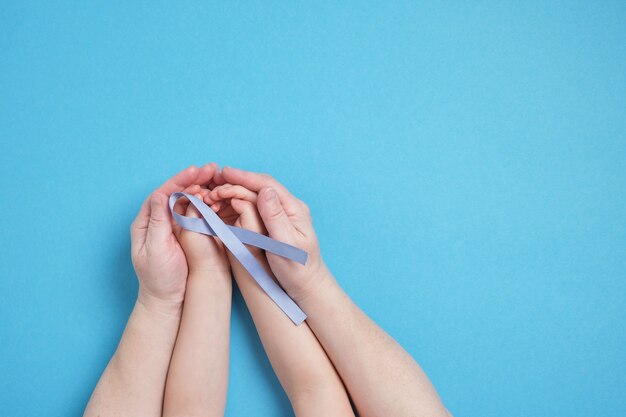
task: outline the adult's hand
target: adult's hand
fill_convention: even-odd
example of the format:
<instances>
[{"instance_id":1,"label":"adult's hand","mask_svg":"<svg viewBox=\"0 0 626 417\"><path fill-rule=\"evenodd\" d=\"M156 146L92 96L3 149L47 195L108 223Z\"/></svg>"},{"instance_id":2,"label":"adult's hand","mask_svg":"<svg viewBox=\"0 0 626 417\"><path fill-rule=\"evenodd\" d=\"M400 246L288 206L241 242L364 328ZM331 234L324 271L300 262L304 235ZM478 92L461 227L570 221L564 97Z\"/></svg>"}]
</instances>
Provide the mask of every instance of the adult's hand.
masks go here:
<instances>
[{"instance_id":1,"label":"adult's hand","mask_svg":"<svg viewBox=\"0 0 626 417\"><path fill-rule=\"evenodd\" d=\"M168 198L172 193L181 191L193 184L207 184L212 180L218 169L217 165L212 163L200 168L193 165L182 171L167 181L153 192L144 202L136 218L131 225L131 250L133 263L139 282L139 295L138 300L149 308L166 309L173 308L178 309L183 301L188 270L185 254L174 233L168 202Z\"/></svg>"},{"instance_id":2,"label":"adult's hand","mask_svg":"<svg viewBox=\"0 0 626 417\"><path fill-rule=\"evenodd\" d=\"M318 241L313 227L309 209L307 205L295 197L280 183L268 175L249 172L225 166L222 171L222 177L225 182L232 185L228 187L219 187L219 198L228 199L248 190L258 193L257 204L258 210L270 236L275 239L292 245L304 250L308 253L309 257L305 267L299 264L272 253L267 253L267 259L272 270L281 285L297 303L316 290L328 275L322 273L326 268L321 256Z\"/></svg>"}]
</instances>

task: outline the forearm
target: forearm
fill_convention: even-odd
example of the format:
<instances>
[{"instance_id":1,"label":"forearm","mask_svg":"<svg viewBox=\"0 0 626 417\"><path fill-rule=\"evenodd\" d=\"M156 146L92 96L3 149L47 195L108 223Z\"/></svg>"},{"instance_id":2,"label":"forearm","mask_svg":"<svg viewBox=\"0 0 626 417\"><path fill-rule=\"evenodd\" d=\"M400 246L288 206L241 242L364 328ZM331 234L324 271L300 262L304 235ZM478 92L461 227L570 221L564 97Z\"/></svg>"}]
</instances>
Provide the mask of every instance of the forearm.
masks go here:
<instances>
[{"instance_id":1,"label":"forearm","mask_svg":"<svg viewBox=\"0 0 626 417\"><path fill-rule=\"evenodd\" d=\"M316 290L298 302L308 316L307 322L325 349L346 385L360 415L364 417L384 415L403 416L425 415L430 416L444 416L448 415L434 388L420 367L404 349L361 311L340 287L330 273L324 268L324 276Z\"/></svg>"},{"instance_id":2,"label":"forearm","mask_svg":"<svg viewBox=\"0 0 626 417\"><path fill-rule=\"evenodd\" d=\"M230 318L232 291L230 271L216 271L212 273L190 273L188 278L182 317L180 327L169 370L165 393L163 416L223 416L225 408L228 380Z\"/></svg>"},{"instance_id":3,"label":"forearm","mask_svg":"<svg viewBox=\"0 0 626 417\"><path fill-rule=\"evenodd\" d=\"M236 281L248 307L265 350L276 374L287 394L298 417L326 415L341 416L354 416L347 394L340 379L323 349L306 323L296 326L290 320L273 302L235 259L231 257L231 263ZM261 263L269 270L265 262Z\"/></svg>"},{"instance_id":4,"label":"forearm","mask_svg":"<svg viewBox=\"0 0 626 417\"><path fill-rule=\"evenodd\" d=\"M164 389L167 372L180 320L181 309L180 304L163 305L140 295L136 303L118 347L99 381L85 410L85 416L161 416Z\"/></svg>"}]
</instances>

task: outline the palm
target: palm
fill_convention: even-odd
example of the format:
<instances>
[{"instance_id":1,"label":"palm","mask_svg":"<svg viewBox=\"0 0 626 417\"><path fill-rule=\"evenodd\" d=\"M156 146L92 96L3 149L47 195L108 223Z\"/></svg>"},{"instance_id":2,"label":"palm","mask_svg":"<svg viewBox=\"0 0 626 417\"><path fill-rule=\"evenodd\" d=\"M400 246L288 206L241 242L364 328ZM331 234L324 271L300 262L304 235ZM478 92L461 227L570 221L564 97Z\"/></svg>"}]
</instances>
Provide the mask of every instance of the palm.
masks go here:
<instances>
[{"instance_id":1,"label":"palm","mask_svg":"<svg viewBox=\"0 0 626 417\"><path fill-rule=\"evenodd\" d=\"M152 277L152 279L146 280L144 284L145 288L150 294L163 299L170 298L175 301L182 300L184 297L186 278L188 274L188 268L185 255L180 245L174 235L161 245L151 246L150 242L146 242L133 261L138 275Z\"/></svg>"}]
</instances>

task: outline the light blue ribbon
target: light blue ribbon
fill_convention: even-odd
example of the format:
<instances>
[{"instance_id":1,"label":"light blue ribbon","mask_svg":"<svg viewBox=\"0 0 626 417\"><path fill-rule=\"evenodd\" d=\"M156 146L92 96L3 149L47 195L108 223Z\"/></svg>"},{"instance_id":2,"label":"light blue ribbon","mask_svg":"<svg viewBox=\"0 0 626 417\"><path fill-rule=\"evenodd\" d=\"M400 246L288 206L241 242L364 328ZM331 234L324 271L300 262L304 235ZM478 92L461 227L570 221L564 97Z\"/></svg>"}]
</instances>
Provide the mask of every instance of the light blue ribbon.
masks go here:
<instances>
[{"instance_id":1,"label":"light blue ribbon","mask_svg":"<svg viewBox=\"0 0 626 417\"><path fill-rule=\"evenodd\" d=\"M178 225L187 230L211 236L217 236L225 246L237 259L266 293L297 326L308 317L266 271L245 246L244 243L260 248L304 265L308 256L303 250L252 231L225 224L216 213L197 197L186 193L176 192L169 197L169 206L173 217ZM174 207L177 200L182 197L186 197L200 213L202 217L198 218L186 217L175 212Z\"/></svg>"}]
</instances>

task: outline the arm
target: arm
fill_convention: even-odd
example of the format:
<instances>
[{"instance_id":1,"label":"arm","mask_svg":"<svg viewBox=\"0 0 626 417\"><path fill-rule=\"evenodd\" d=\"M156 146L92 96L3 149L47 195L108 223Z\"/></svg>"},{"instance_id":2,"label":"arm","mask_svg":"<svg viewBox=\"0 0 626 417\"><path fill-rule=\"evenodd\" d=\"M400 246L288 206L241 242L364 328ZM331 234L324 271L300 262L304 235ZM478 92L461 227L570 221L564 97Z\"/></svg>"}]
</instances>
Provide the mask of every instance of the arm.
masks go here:
<instances>
[{"instance_id":1,"label":"arm","mask_svg":"<svg viewBox=\"0 0 626 417\"><path fill-rule=\"evenodd\" d=\"M103 374L90 400L84 416L136 416L140 415L151 416L160 416L164 383L180 320L180 305L172 305L168 308L151 306L140 299L136 303L118 347Z\"/></svg>"},{"instance_id":2,"label":"arm","mask_svg":"<svg viewBox=\"0 0 626 417\"><path fill-rule=\"evenodd\" d=\"M232 282L229 266L224 251L213 238L189 231L181 231L179 240L186 254L189 270L181 323L168 374L164 399L163 416L223 416L225 410L228 378L230 318L232 291ZM197 186L184 191L193 194L198 193L199 199L206 191ZM189 204L185 215L189 217L198 217L197 211Z\"/></svg>"},{"instance_id":3,"label":"arm","mask_svg":"<svg viewBox=\"0 0 626 417\"><path fill-rule=\"evenodd\" d=\"M310 256L307 266L303 267L271 253L266 254L270 267L283 287L309 316L307 322L331 359L349 391L359 414L364 417L385 415L404 416L426 415L431 416L445 416L449 415L429 380L419 366L404 349L361 311L341 289L323 262L308 210L305 204L295 198L280 184L270 177L225 167L222 173L225 180L259 193L257 206L270 236L276 239L307 250Z\"/></svg>"},{"instance_id":4,"label":"arm","mask_svg":"<svg viewBox=\"0 0 626 417\"><path fill-rule=\"evenodd\" d=\"M346 384L362 416L392 415L397 416L411 416L415 415L444 416L449 415L443 405L435 389L426 375L415 361L401 346L362 311L339 286L327 269L319 273L320 284L317 290L297 301L309 316L307 321L326 350ZM349 337L337 337L337 335L349 335Z\"/></svg>"},{"instance_id":5,"label":"arm","mask_svg":"<svg viewBox=\"0 0 626 417\"><path fill-rule=\"evenodd\" d=\"M167 196L173 192L182 190L194 182L207 182L218 168L214 165L209 165L200 169L193 166L179 173L156 190L143 204L131 228L131 248L133 263L140 283L138 299L117 349L100 379L85 410L85 416L161 416L161 412L166 375L179 324L187 274L187 266L184 254L173 233L167 200Z\"/></svg>"},{"instance_id":6,"label":"arm","mask_svg":"<svg viewBox=\"0 0 626 417\"><path fill-rule=\"evenodd\" d=\"M298 417L317 416L354 416L348 397L342 382L329 359L306 322L296 327L290 320L273 302L235 258L228 253L234 276L253 319L264 348L281 384L285 390ZM264 229L255 206L256 194L239 187L225 186L214 188L207 203L231 201L219 213L228 222L233 222L239 227L263 233ZM271 275L267 261L261 250L249 247L252 253Z\"/></svg>"}]
</instances>

